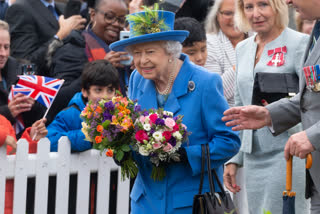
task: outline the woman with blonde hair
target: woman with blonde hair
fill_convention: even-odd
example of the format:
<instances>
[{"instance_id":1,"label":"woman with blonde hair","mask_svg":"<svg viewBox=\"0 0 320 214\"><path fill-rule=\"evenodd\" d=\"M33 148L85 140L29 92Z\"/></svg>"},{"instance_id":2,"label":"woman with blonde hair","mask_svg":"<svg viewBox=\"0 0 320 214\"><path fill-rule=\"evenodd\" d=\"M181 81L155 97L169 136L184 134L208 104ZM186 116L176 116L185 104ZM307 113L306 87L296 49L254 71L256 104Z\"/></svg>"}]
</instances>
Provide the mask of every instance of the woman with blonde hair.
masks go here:
<instances>
[{"instance_id":1,"label":"woman with blonde hair","mask_svg":"<svg viewBox=\"0 0 320 214\"><path fill-rule=\"evenodd\" d=\"M288 9L284 0L237 0L237 5L235 17L237 27L244 32L252 31L257 32L257 34L239 43L236 49L236 57L237 61L236 68L235 105L239 106L255 104L260 105L266 105L270 102L274 101L275 94L269 94L269 98L262 96L257 96L254 94L255 78L257 74L272 77L279 74L285 76L298 78L300 71L300 61L303 57L304 50L308 40L308 36L297 32L287 28L288 20ZM238 167L243 167L244 171L248 202L249 213L254 214L263 213L264 209L276 213L282 213L282 193L285 189L286 167L286 162L284 158L284 147L290 135L290 131L285 132L277 136L273 136L268 127L266 127L256 130L244 130L241 135L242 145L239 153L230 160L225 167L224 176L224 183L229 190L235 193L240 191L240 186L237 185L236 176ZM297 194L296 199L296 213L308 213L308 204L304 196L305 178L304 174L305 160L294 159L293 166L293 180L294 190ZM276 78L275 82L265 81L258 84L268 84L273 83L274 88L278 85L287 87L286 82Z\"/></svg>"},{"instance_id":2,"label":"woman with blonde hair","mask_svg":"<svg viewBox=\"0 0 320 214\"><path fill-rule=\"evenodd\" d=\"M235 70L236 59L235 54L235 48L238 43L246 38L246 34L238 30L234 25L235 0L216 0L214 6L210 10L206 20L205 26L207 35L207 50L208 54L207 58L207 62L205 66L209 71L218 73L222 77L224 90L224 94L230 106L234 106L234 92Z\"/></svg>"}]
</instances>

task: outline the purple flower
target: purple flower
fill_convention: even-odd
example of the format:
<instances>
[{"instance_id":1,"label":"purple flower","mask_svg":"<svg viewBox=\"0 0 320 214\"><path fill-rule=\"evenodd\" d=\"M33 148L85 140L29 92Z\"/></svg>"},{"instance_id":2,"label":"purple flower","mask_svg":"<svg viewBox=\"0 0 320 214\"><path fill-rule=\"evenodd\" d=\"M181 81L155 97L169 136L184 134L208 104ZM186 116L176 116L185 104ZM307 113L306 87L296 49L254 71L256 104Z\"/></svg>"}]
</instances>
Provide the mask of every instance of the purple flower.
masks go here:
<instances>
[{"instance_id":1,"label":"purple flower","mask_svg":"<svg viewBox=\"0 0 320 214\"><path fill-rule=\"evenodd\" d=\"M115 106L114 105L112 101L108 101L110 102L107 102L104 104L105 108L109 111L113 111Z\"/></svg>"},{"instance_id":2,"label":"purple flower","mask_svg":"<svg viewBox=\"0 0 320 214\"><path fill-rule=\"evenodd\" d=\"M175 120L173 121L177 121L178 119L178 117L176 115L173 119Z\"/></svg>"},{"instance_id":3,"label":"purple flower","mask_svg":"<svg viewBox=\"0 0 320 214\"><path fill-rule=\"evenodd\" d=\"M176 139L173 137L172 136L168 142L174 147L175 147L176 143Z\"/></svg>"},{"instance_id":4,"label":"purple flower","mask_svg":"<svg viewBox=\"0 0 320 214\"><path fill-rule=\"evenodd\" d=\"M165 123L163 119L159 118L157 118L155 122L156 125L161 125L161 126L165 125Z\"/></svg>"},{"instance_id":5,"label":"purple flower","mask_svg":"<svg viewBox=\"0 0 320 214\"><path fill-rule=\"evenodd\" d=\"M167 115L163 115L164 120L165 119L169 117Z\"/></svg>"},{"instance_id":6,"label":"purple flower","mask_svg":"<svg viewBox=\"0 0 320 214\"><path fill-rule=\"evenodd\" d=\"M108 112L107 111L103 113L104 121L107 120L112 121L112 115Z\"/></svg>"},{"instance_id":7,"label":"purple flower","mask_svg":"<svg viewBox=\"0 0 320 214\"><path fill-rule=\"evenodd\" d=\"M155 129L153 128L150 129L150 134L152 135L155 131Z\"/></svg>"},{"instance_id":8,"label":"purple flower","mask_svg":"<svg viewBox=\"0 0 320 214\"><path fill-rule=\"evenodd\" d=\"M149 115L148 111L144 111L143 114L143 116L148 116Z\"/></svg>"},{"instance_id":9,"label":"purple flower","mask_svg":"<svg viewBox=\"0 0 320 214\"><path fill-rule=\"evenodd\" d=\"M138 112L141 111L141 106L139 105L135 105L134 108L134 112Z\"/></svg>"}]
</instances>

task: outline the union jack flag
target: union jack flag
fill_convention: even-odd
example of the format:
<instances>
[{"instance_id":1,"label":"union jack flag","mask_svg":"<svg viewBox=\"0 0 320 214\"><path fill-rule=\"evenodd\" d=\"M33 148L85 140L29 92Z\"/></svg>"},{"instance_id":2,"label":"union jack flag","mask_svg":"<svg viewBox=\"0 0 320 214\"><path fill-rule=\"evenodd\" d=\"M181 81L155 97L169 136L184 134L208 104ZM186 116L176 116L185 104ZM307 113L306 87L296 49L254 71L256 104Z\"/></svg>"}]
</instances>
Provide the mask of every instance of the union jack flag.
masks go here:
<instances>
[{"instance_id":1,"label":"union jack flag","mask_svg":"<svg viewBox=\"0 0 320 214\"><path fill-rule=\"evenodd\" d=\"M56 79L42 76L32 75L18 75L19 79L17 83L17 84L12 87L11 95L14 96L19 93L23 94L32 98L37 101L43 105L47 108L49 108L54 100L58 92L64 81L65 80Z\"/></svg>"}]
</instances>

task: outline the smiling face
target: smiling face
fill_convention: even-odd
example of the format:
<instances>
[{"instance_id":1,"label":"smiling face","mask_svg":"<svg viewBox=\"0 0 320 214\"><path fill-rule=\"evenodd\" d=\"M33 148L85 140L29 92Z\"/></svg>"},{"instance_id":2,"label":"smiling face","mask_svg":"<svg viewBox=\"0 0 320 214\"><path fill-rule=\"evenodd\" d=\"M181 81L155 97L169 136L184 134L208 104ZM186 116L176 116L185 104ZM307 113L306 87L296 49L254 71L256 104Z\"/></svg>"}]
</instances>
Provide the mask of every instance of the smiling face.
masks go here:
<instances>
[{"instance_id":1,"label":"smiling face","mask_svg":"<svg viewBox=\"0 0 320 214\"><path fill-rule=\"evenodd\" d=\"M223 1L218 12L217 19L219 25L222 32L230 39L242 37L244 35L239 30L235 28L234 23L235 2L235 0L223 0Z\"/></svg>"},{"instance_id":2,"label":"smiling face","mask_svg":"<svg viewBox=\"0 0 320 214\"><path fill-rule=\"evenodd\" d=\"M244 13L253 31L257 32L258 33L267 33L274 29L276 25L276 19L277 15L271 6L269 0L243 0L244 6Z\"/></svg>"},{"instance_id":3,"label":"smiling face","mask_svg":"<svg viewBox=\"0 0 320 214\"><path fill-rule=\"evenodd\" d=\"M139 73L146 79L151 79L149 80L157 81L161 80L168 75L169 68L171 64L169 62L173 57L166 53L164 46L164 42L160 41L158 42L151 42L133 45L130 47L130 51L133 57L134 64Z\"/></svg>"},{"instance_id":4,"label":"smiling face","mask_svg":"<svg viewBox=\"0 0 320 214\"><path fill-rule=\"evenodd\" d=\"M182 48L182 52L188 55L191 61L196 64L200 66L204 66L206 62L207 58L207 46L206 41L201 41L197 42L193 42L193 45L189 46L185 46Z\"/></svg>"},{"instance_id":5,"label":"smiling face","mask_svg":"<svg viewBox=\"0 0 320 214\"><path fill-rule=\"evenodd\" d=\"M93 23L92 30L97 36L103 40L108 44L119 40L120 31L124 29L125 24L120 22L119 20L124 20L127 13L127 8L124 2L117 0L103 0L98 6L98 8L92 11L91 15L91 19ZM114 17L117 19L113 22Z\"/></svg>"},{"instance_id":6,"label":"smiling face","mask_svg":"<svg viewBox=\"0 0 320 214\"><path fill-rule=\"evenodd\" d=\"M8 31L6 30L0 29L0 69L3 69L5 66L7 62L8 58L10 54L10 36Z\"/></svg>"}]
</instances>

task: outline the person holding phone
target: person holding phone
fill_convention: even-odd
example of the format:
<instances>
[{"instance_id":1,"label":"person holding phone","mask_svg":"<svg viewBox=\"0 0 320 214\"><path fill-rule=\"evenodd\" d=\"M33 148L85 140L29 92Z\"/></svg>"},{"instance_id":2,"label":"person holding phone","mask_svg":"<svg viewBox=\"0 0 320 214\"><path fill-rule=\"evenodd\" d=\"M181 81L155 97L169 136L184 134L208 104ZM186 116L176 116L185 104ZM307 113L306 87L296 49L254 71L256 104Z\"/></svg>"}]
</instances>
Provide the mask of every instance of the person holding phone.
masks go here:
<instances>
[{"instance_id":1,"label":"person holding phone","mask_svg":"<svg viewBox=\"0 0 320 214\"><path fill-rule=\"evenodd\" d=\"M85 63L97 60L104 59L110 62L118 70L120 79L120 90L125 97L126 94L127 86L130 73L130 66L126 66L121 63L121 61L131 59L127 56L128 52L117 52L109 50L109 44L120 39L120 31L123 31L126 23L127 7L124 0L96 0L94 5L90 13L90 22L85 31L72 31L69 37L61 41L56 40L50 44L47 57L50 68L50 76L53 77L65 80L64 87L63 85L58 95L53 106L48 115L48 121L50 122L58 112L65 108L67 104L76 92L81 90L80 77Z\"/></svg>"}]
</instances>

